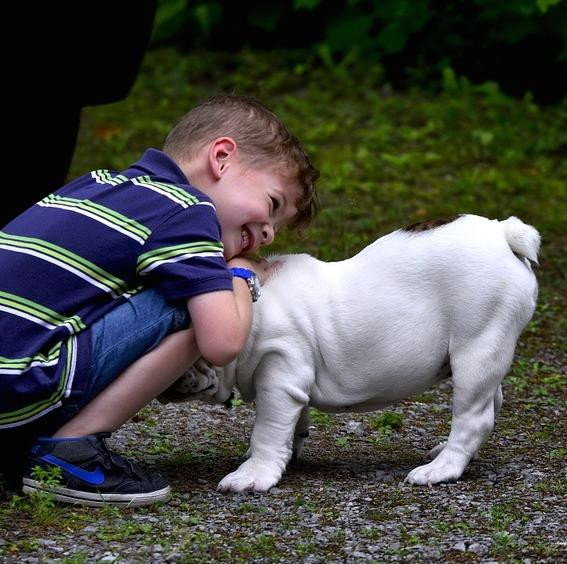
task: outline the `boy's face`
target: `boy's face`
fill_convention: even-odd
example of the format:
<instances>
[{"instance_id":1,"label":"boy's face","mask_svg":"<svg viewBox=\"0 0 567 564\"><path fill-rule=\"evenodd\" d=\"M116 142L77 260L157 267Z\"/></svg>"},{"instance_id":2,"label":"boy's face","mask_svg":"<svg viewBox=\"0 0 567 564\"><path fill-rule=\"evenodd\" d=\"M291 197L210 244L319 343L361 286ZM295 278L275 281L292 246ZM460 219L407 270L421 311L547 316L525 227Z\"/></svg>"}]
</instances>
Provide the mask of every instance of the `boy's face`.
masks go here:
<instances>
[{"instance_id":1,"label":"boy's face","mask_svg":"<svg viewBox=\"0 0 567 564\"><path fill-rule=\"evenodd\" d=\"M247 167L235 160L218 181L210 194L215 204L222 229L222 240L224 247L224 255L227 260L239 255L256 251L260 246L272 244L275 234L291 220L297 213L296 203L299 193L298 187L271 171Z\"/></svg>"}]
</instances>

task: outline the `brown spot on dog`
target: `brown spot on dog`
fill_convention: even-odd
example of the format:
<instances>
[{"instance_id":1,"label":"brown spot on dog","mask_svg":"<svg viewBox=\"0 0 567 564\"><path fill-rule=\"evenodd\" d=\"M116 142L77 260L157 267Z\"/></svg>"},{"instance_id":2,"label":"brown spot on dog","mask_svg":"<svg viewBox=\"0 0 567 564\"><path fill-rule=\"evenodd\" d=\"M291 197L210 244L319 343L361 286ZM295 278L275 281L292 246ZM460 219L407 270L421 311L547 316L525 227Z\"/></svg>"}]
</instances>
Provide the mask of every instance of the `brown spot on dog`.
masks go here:
<instances>
[{"instance_id":1,"label":"brown spot on dog","mask_svg":"<svg viewBox=\"0 0 567 564\"><path fill-rule=\"evenodd\" d=\"M402 230L408 232L420 232L434 229L442 226L452 222L460 218L462 215L458 215L448 218L443 218L430 220L423 222L419 222L403 228Z\"/></svg>"}]
</instances>

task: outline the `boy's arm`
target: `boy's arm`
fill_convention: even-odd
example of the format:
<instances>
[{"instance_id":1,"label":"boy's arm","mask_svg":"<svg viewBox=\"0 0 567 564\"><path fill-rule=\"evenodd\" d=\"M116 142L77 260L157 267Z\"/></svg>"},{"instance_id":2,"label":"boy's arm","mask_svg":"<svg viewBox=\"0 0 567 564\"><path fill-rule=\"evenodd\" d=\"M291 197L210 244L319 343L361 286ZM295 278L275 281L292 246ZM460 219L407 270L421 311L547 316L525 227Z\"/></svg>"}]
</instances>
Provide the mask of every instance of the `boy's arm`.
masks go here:
<instances>
[{"instance_id":1,"label":"boy's arm","mask_svg":"<svg viewBox=\"0 0 567 564\"><path fill-rule=\"evenodd\" d=\"M234 292L226 291L219 291L198 295L188 300L188 307L198 347L203 357L211 363L217 366L225 366L233 360L244 346L250 330L252 318L252 302L248 285L244 279L236 278L234 282Z\"/></svg>"},{"instance_id":2,"label":"boy's arm","mask_svg":"<svg viewBox=\"0 0 567 564\"><path fill-rule=\"evenodd\" d=\"M201 294L190 298L187 303L191 319L191 324L195 334L198 348L205 359L216 366L226 366L237 356L244 346L249 335L252 321L252 301L247 282L243 278L234 277L233 282L234 291L220 291ZM254 270L263 284L278 265L276 264L269 265L266 261L254 262L243 259L234 259L227 263L229 267L243 267Z\"/></svg>"}]
</instances>

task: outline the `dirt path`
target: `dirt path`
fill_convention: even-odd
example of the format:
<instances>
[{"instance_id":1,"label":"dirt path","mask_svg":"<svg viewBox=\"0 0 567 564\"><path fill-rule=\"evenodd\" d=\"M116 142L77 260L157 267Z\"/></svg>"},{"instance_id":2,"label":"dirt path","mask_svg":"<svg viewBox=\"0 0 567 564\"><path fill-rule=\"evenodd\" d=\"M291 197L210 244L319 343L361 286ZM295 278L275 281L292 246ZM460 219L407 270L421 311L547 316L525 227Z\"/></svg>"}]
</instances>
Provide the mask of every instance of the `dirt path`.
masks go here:
<instances>
[{"instance_id":1,"label":"dirt path","mask_svg":"<svg viewBox=\"0 0 567 564\"><path fill-rule=\"evenodd\" d=\"M472 463L460 482L428 488L402 483L409 469L421 463L427 451L446 436L450 422L450 383L390 409L401 416L401 429L387 425L379 414L327 416L317 413L302 460L291 465L280 483L268 493L221 494L214 491L219 480L241 462L253 422L254 410L244 404L231 410L200 404L150 406L111 438L116 449L164 472L175 491L173 500L165 506L133 510L52 508L45 511L18 498L1 504L0 561L5 562L266 562L423 561L474 562L559 562L567 559L567 508L565 491L566 421L564 378L560 360L547 352L538 362L520 357L505 384L505 404L494 431L479 460Z\"/></svg>"}]
</instances>

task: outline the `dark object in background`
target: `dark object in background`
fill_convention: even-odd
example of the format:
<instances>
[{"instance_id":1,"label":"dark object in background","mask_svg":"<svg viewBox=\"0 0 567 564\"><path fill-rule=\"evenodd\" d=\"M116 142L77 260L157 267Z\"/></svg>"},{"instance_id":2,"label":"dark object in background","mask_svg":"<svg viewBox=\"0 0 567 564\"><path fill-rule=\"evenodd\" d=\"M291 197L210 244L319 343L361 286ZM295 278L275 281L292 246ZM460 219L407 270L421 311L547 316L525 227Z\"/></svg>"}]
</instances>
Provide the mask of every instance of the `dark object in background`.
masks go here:
<instances>
[{"instance_id":1,"label":"dark object in background","mask_svg":"<svg viewBox=\"0 0 567 564\"><path fill-rule=\"evenodd\" d=\"M12 31L3 35L4 73L3 90L4 110L3 145L8 147L1 184L0 228L43 197L64 185L76 144L81 111L84 106L105 104L125 99L135 81L150 38L157 0L121 0L117 2L102 0L95 2L56 2L20 3L5 10L3 21Z\"/></svg>"}]
</instances>

